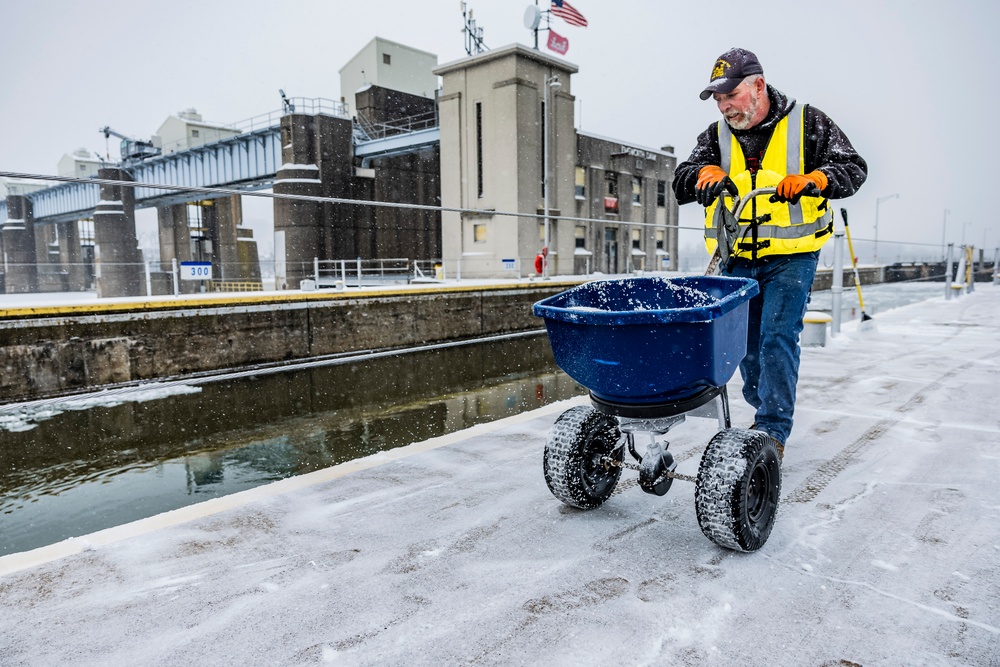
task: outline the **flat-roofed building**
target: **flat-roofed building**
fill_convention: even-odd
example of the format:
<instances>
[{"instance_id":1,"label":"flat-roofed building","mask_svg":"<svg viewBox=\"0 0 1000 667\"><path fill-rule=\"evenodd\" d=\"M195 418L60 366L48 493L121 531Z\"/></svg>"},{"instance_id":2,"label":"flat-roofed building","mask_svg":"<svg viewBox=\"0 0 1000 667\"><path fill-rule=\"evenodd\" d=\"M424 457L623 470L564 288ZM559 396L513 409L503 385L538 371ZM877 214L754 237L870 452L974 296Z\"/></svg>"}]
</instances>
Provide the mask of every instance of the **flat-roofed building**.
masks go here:
<instances>
[{"instance_id":1,"label":"flat-roofed building","mask_svg":"<svg viewBox=\"0 0 1000 667\"><path fill-rule=\"evenodd\" d=\"M463 277L489 277L533 273L534 260L548 240L548 274L615 273L676 268L677 208L669 187L676 161L670 147L658 150L578 131L574 127L575 98L572 93L572 77L579 69L566 61L516 43L446 64L434 71L444 80L439 99L441 134L441 198L443 207L479 210L475 213L442 212L443 256L446 262L460 262ZM491 213L525 213L524 218Z\"/></svg>"},{"instance_id":2,"label":"flat-roofed building","mask_svg":"<svg viewBox=\"0 0 1000 667\"><path fill-rule=\"evenodd\" d=\"M387 89L433 99L438 88L438 77L432 72L437 65L437 55L376 36L339 70L341 101L352 102L356 93L371 85Z\"/></svg>"}]
</instances>

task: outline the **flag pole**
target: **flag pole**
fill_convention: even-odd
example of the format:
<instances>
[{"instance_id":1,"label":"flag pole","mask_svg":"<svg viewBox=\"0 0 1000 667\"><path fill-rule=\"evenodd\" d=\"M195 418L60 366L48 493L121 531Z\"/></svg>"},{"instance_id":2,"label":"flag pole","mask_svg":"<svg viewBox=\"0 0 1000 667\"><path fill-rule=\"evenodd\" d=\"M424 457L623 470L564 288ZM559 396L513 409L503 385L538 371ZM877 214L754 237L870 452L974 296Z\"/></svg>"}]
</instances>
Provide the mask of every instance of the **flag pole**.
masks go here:
<instances>
[{"instance_id":1,"label":"flag pole","mask_svg":"<svg viewBox=\"0 0 1000 667\"><path fill-rule=\"evenodd\" d=\"M536 25L534 29L534 46L535 50L539 50L538 35L538 25ZM535 0L536 9L538 6L538 0Z\"/></svg>"}]
</instances>

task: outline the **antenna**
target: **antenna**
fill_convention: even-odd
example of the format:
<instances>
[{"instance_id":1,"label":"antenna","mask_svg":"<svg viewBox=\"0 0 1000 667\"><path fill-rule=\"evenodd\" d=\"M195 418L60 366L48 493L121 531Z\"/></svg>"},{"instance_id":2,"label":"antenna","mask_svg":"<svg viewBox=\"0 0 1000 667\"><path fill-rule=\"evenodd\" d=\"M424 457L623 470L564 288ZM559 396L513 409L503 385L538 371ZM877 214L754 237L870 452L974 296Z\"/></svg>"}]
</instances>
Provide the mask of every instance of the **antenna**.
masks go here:
<instances>
[{"instance_id":1,"label":"antenna","mask_svg":"<svg viewBox=\"0 0 1000 667\"><path fill-rule=\"evenodd\" d=\"M465 48L468 55L473 55L473 49L478 54L488 49L483 40L483 28L477 26L473 16L472 8L467 10L467 4L463 1L461 4L464 25L463 30L465 37Z\"/></svg>"},{"instance_id":2,"label":"antenna","mask_svg":"<svg viewBox=\"0 0 1000 667\"><path fill-rule=\"evenodd\" d=\"M534 48L538 50L538 27L541 20L542 14L537 5L530 5L526 8L523 20L525 27L534 34Z\"/></svg>"},{"instance_id":3,"label":"antenna","mask_svg":"<svg viewBox=\"0 0 1000 667\"><path fill-rule=\"evenodd\" d=\"M281 97L282 101L283 113L286 114L295 113L295 107L293 103L287 98L283 89L279 89L279 93Z\"/></svg>"}]
</instances>

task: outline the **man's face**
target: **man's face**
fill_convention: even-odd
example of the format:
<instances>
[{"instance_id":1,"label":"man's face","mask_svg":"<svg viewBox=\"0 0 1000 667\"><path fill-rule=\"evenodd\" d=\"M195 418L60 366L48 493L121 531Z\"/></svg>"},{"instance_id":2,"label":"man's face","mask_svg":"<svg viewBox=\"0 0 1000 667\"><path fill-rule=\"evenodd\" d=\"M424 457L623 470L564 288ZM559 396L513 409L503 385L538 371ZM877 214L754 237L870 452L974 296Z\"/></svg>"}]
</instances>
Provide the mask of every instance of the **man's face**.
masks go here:
<instances>
[{"instance_id":1,"label":"man's face","mask_svg":"<svg viewBox=\"0 0 1000 667\"><path fill-rule=\"evenodd\" d=\"M716 102L719 109L729 125L735 130L744 130L750 127L759 108L760 96L755 82L743 81L731 93L714 93L713 98Z\"/></svg>"}]
</instances>

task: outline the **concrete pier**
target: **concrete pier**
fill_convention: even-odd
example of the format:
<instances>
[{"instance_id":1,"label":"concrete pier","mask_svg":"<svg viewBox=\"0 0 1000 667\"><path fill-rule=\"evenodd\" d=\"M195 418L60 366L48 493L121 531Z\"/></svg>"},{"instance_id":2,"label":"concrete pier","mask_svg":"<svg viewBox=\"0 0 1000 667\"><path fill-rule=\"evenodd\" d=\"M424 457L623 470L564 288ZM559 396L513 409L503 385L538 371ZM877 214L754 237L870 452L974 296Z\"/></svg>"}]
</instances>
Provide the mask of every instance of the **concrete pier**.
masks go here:
<instances>
[{"instance_id":1,"label":"concrete pier","mask_svg":"<svg viewBox=\"0 0 1000 667\"><path fill-rule=\"evenodd\" d=\"M138 242L135 230L135 202L134 189L126 186L101 184L100 189L100 201L94 213L95 243L95 265L97 292L99 297L137 296L146 294L145 277L142 254L138 247ZM132 181L131 175L123 169L109 168L99 170L99 177L108 180Z\"/></svg>"},{"instance_id":2,"label":"concrete pier","mask_svg":"<svg viewBox=\"0 0 1000 667\"><path fill-rule=\"evenodd\" d=\"M37 291L37 273L34 223L32 219L32 204L28 197L20 195L8 195L7 200L7 219L2 221L3 253L3 262L5 273L5 289L7 293L28 293Z\"/></svg>"},{"instance_id":3,"label":"concrete pier","mask_svg":"<svg viewBox=\"0 0 1000 667\"><path fill-rule=\"evenodd\" d=\"M277 173L274 189L275 194L335 197L350 198L350 180L353 174L352 122L347 119L323 115L289 114L281 118L283 164ZM310 277L314 257L325 259L346 258L340 248L342 244L353 249L353 239L348 237L342 223L338 224L345 211L356 207L318 202L275 199L274 209L275 256L286 260L276 267L276 282L279 289L297 289L303 279Z\"/></svg>"}]
</instances>

